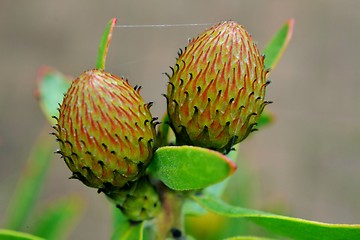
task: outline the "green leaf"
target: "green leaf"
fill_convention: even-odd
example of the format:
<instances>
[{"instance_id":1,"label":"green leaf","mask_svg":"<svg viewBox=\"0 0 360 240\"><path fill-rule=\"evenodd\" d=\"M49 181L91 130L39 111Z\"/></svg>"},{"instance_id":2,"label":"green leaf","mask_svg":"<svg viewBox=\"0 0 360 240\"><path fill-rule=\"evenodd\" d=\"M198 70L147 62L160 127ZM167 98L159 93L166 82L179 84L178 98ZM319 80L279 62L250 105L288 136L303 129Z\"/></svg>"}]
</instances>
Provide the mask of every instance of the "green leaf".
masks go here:
<instances>
[{"instance_id":1,"label":"green leaf","mask_svg":"<svg viewBox=\"0 0 360 240\"><path fill-rule=\"evenodd\" d=\"M226 188L228 184L229 178L226 178L226 179L220 182L210 186L205 189L204 188L204 193L208 195L219 197L221 197ZM238 145L236 146L235 146L233 151L230 151L227 155L227 156L231 161L235 163L238 157L238 153L239 153L238 147L240 145Z\"/></svg>"},{"instance_id":2,"label":"green leaf","mask_svg":"<svg viewBox=\"0 0 360 240\"><path fill-rule=\"evenodd\" d=\"M204 194L209 195L220 198L223 194L228 184L230 179L228 178L227 178L222 181L218 183L212 185L204 189L203 192ZM184 210L185 214L190 215L201 215L207 212L207 211L202 208L202 207L198 205L198 203L190 199L187 199L184 205ZM234 150L229 152L227 156L231 161L236 162L238 155L239 152L238 147L240 145L236 145ZM243 169L239 169L239 170L244 171Z\"/></svg>"},{"instance_id":3,"label":"green leaf","mask_svg":"<svg viewBox=\"0 0 360 240\"><path fill-rule=\"evenodd\" d=\"M3 240L43 240L45 239L36 236L25 233L15 231L6 229L0 229L0 239Z\"/></svg>"},{"instance_id":4,"label":"green leaf","mask_svg":"<svg viewBox=\"0 0 360 240\"><path fill-rule=\"evenodd\" d=\"M96 64L96 68L104 70L105 66L106 59L109 46L110 42L111 42L113 30L116 24L117 20L116 18L112 18L108 23L105 29L100 42L98 50L98 54Z\"/></svg>"},{"instance_id":5,"label":"green leaf","mask_svg":"<svg viewBox=\"0 0 360 240\"><path fill-rule=\"evenodd\" d=\"M143 240L144 221L140 223L130 223L129 221L125 221L127 222L124 222L120 225L118 227L114 233L111 239L114 240L130 240L134 239L139 240Z\"/></svg>"},{"instance_id":6,"label":"green leaf","mask_svg":"<svg viewBox=\"0 0 360 240\"><path fill-rule=\"evenodd\" d=\"M238 237L234 237L223 239L226 240L273 240L275 239L266 238L251 236L236 236Z\"/></svg>"},{"instance_id":7,"label":"green leaf","mask_svg":"<svg viewBox=\"0 0 360 240\"><path fill-rule=\"evenodd\" d=\"M223 195L216 197L219 198L223 198L235 205L241 206L245 206L250 207L254 201L254 191L256 183L253 172L251 169L249 162L240 152L237 163L238 168L237 172L231 177L227 187ZM222 230L223 234L224 235L220 235L224 237L230 236L245 235L251 233L251 223L245 219L229 218L224 226ZM207 192L203 194L209 195Z\"/></svg>"},{"instance_id":8,"label":"green leaf","mask_svg":"<svg viewBox=\"0 0 360 240\"><path fill-rule=\"evenodd\" d=\"M123 224L127 224L128 220L128 219L122 212L122 211L113 204L111 204L112 208L113 218L113 232L115 232L118 227Z\"/></svg>"},{"instance_id":9,"label":"green leaf","mask_svg":"<svg viewBox=\"0 0 360 240\"><path fill-rule=\"evenodd\" d=\"M152 161L148 168L149 172L155 177L161 180L167 186L172 189L181 191L186 190L195 190L204 188L219 182L223 180L234 172L237 166L227 157L215 151L203 148L191 146L169 146L165 147L159 148L155 153Z\"/></svg>"},{"instance_id":10,"label":"green leaf","mask_svg":"<svg viewBox=\"0 0 360 240\"><path fill-rule=\"evenodd\" d=\"M74 226L75 221L79 218L83 211L84 205L85 204L83 199L79 197L71 197L55 202L51 206L44 209L42 214L39 219L36 223L32 233L38 236L42 237L46 239L68 239L67 235Z\"/></svg>"},{"instance_id":11,"label":"green leaf","mask_svg":"<svg viewBox=\"0 0 360 240\"><path fill-rule=\"evenodd\" d=\"M270 112L266 111L263 111L260 116L257 124L257 128L261 128L266 126L273 122L274 121L274 117L273 116Z\"/></svg>"},{"instance_id":12,"label":"green leaf","mask_svg":"<svg viewBox=\"0 0 360 240\"><path fill-rule=\"evenodd\" d=\"M183 210L184 215L196 216L200 216L207 213L208 211L201 207L198 203L191 199L189 199L187 198L184 203Z\"/></svg>"},{"instance_id":13,"label":"green leaf","mask_svg":"<svg viewBox=\"0 0 360 240\"><path fill-rule=\"evenodd\" d=\"M187 235L186 238L186 240L197 240L195 238L190 235Z\"/></svg>"},{"instance_id":14,"label":"green leaf","mask_svg":"<svg viewBox=\"0 0 360 240\"><path fill-rule=\"evenodd\" d=\"M48 169L53 156L53 150L56 144L52 136L48 135L48 130L47 128L42 131L33 147L26 165L15 191L10 205L8 208L8 214L5 225L8 228L16 230L20 230L25 223L30 213L33 208L42 186L44 182L45 175Z\"/></svg>"},{"instance_id":15,"label":"green leaf","mask_svg":"<svg viewBox=\"0 0 360 240\"><path fill-rule=\"evenodd\" d=\"M268 44L263 51L263 53L265 56L265 67L268 68L274 69L289 43L291 39L294 27L294 19L290 19L280 29L274 36Z\"/></svg>"},{"instance_id":16,"label":"green leaf","mask_svg":"<svg viewBox=\"0 0 360 240\"><path fill-rule=\"evenodd\" d=\"M144 222L140 223L130 223L127 217L123 214L122 213L119 208L113 207L113 217L114 229L113 234L111 238L113 240L125 240L136 239L143 240Z\"/></svg>"},{"instance_id":17,"label":"green leaf","mask_svg":"<svg viewBox=\"0 0 360 240\"><path fill-rule=\"evenodd\" d=\"M356 239L360 239L360 225L342 224L331 224L312 221L284 216L263 212L261 211L232 206L220 200L210 196L193 196L193 199L206 209L215 213L229 217L242 218L246 218L263 227L277 234L299 240L329 240L350 239L348 240Z\"/></svg>"},{"instance_id":18,"label":"green leaf","mask_svg":"<svg viewBox=\"0 0 360 240\"><path fill-rule=\"evenodd\" d=\"M58 116L58 110L59 106L62 102L64 94L65 94L70 86L71 82L70 77L65 76L56 70L50 67L45 66L40 68L38 72L37 79L38 86L37 95L39 102L41 108L44 114L51 124L55 124L56 120L51 116Z\"/></svg>"}]
</instances>

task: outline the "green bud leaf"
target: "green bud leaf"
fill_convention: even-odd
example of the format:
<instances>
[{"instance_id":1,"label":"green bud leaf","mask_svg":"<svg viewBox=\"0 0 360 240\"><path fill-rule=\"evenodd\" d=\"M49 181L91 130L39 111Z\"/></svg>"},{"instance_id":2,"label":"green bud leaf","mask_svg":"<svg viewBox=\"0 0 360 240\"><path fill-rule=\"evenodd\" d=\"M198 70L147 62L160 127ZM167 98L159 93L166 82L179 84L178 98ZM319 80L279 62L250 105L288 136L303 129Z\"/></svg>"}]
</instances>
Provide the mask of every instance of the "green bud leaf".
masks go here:
<instances>
[{"instance_id":1,"label":"green bud leaf","mask_svg":"<svg viewBox=\"0 0 360 240\"><path fill-rule=\"evenodd\" d=\"M112 33L114 28L116 24L117 19L116 18L112 18L108 23L105 29L101 40L99 46L98 50L98 54L96 64L96 68L99 69L104 70L105 66L106 59L109 46L110 43L112 38Z\"/></svg>"},{"instance_id":2,"label":"green bud leaf","mask_svg":"<svg viewBox=\"0 0 360 240\"><path fill-rule=\"evenodd\" d=\"M134 239L143 240L143 233L145 221L144 221L140 223L131 223L128 221L124 222L122 223L124 224L119 225L117 229L115 231L111 239L114 240L123 240Z\"/></svg>"},{"instance_id":3,"label":"green bud leaf","mask_svg":"<svg viewBox=\"0 0 360 240\"><path fill-rule=\"evenodd\" d=\"M50 67L44 66L38 70L37 80L38 86L37 92L37 96L41 109L48 120L51 124L55 124L56 120L52 116L58 117L58 113L59 103L61 103L64 95L67 91L70 86L71 82L70 77L66 76L54 69Z\"/></svg>"},{"instance_id":4,"label":"green bud leaf","mask_svg":"<svg viewBox=\"0 0 360 240\"><path fill-rule=\"evenodd\" d=\"M294 19L291 18L291 19L287 21L274 36L268 44L263 51L263 54L265 54L265 67L268 68L274 69L277 63L280 59L282 55L287 47L291 39L294 27Z\"/></svg>"},{"instance_id":5,"label":"green bud leaf","mask_svg":"<svg viewBox=\"0 0 360 240\"><path fill-rule=\"evenodd\" d=\"M191 199L187 198L185 202L183 207L183 211L184 215L196 216L200 216L208 212L208 211L201 207L198 203Z\"/></svg>"},{"instance_id":6,"label":"green bud leaf","mask_svg":"<svg viewBox=\"0 0 360 240\"><path fill-rule=\"evenodd\" d=\"M219 182L223 180L234 172L237 166L229 159L225 156L215 151L203 148L191 146L169 146L165 147L159 148L155 153L151 163L148 168L148 171L155 177L163 181L165 185L172 189L181 191L186 190L192 190L201 189Z\"/></svg>"},{"instance_id":7,"label":"green bud leaf","mask_svg":"<svg viewBox=\"0 0 360 240\"><path fill-rule=\"evenodd\" d=\"M0 239L13 240L43 240L45 239L36 236L25 233L15 231L11 230L4 229L0 229Z\"/></svg>"},{"instance_id":8,"label":"green bud leaf","mask_svg":"<svg viewBox=\"0 0 360 240\"><path fill-rule=\"evenodd\" d=\"M229 217L238 218L246 218L259 225L277 234L299 240L313 240L324 239L328 240L351 239L360 239L360 225L356 224L331 224L306 220L273 214L251 209L248 209L230 205L214 197L202 195L203 196L193 196L193 199L206 209L212 212Z\"/></svg>"},{"instance_id":9,"label":"green bud leaf","mask_svg":"<svg viewBox=\"0 0 360 240\"><path fill-rule=\"evenodd\" d=\"M238 237L234 237L223 239L226 240L276 240L274 239L266 238L251 236L236 236Z\"/></svg>"},{"instance_id":10,"label":"green bud leaf","mask_svg":"<svg viewBox=\"0 0 360 240\"><path fill-rule=\"evenodd\" d=\"M274 120L273 114L266 110L264 110L261 114L258 121L257 126L257 128L261 128L266 126L272 123Z\"/></svg>"}]
</instances>

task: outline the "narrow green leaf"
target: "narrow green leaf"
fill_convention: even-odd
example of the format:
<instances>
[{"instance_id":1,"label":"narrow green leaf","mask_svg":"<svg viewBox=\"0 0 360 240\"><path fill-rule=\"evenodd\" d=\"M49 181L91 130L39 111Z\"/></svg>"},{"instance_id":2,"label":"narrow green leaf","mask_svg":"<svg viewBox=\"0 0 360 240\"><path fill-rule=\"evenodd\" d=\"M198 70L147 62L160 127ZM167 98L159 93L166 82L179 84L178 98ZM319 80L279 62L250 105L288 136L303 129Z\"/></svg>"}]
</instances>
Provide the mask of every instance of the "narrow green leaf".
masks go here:
<instances>
[{"instance_id":1,"label":"narrow green leaf","mask_svg":"<svg viewBox=\"0 0 360 240\"><path fill-rule=\"evenodd\" d=\"M113 232L115 233L119 227L120 226L124 224L128 224L128 218L123 214L119 208L118 208L113 204L111 204L112 208L113 218ZM116 239L115 234L113 237Z\"/></svg>"},{"instance_id":2,"label":"narrow green leaf","mask_svg":"<svg viewBox=\"0 0 360 240\"><path fill-rule=\"evenodd\" d=\"M190 235L187 235L186 238L186 240L197 240L195 238Z\"/></svg>"},{"instance_id":3,"label":"narrow green leaf","mask_svg":"<svg viewBox=\"0 0 360 240\"><path fill-rule=\"evenodd\" d=\"M50 67L44 66L38 70L37 80L38 86L37 95L39 102L39 104L44 114L51 124L55 124L56 122L52 116L58 116L58 112L59 104L62 104L63 96L67 91L70 86L71 82L71 78L66 76L62 74L58 71Z\"/></svg>"},{"instance_id":4,"label":"narrow green leaf","mask_svg":"<svg viewBox=\"0 0 360 240\"><path fill-rule=\"evenodd\" d=\"M238 158L237 164L238 168L237 172L230 178L226 189L223 194L216 198L223 198L235 205L248 207L252 206L254 189L256 188L254 185L256 181L255 181L253 172L250 168L248 160L238 151L240 156ZM227 236L231 236L244 235L251 233L251 223L245 219L230 218L226 221L227 223L222 227L223 237ZM204 194L209 195L206 191ZM215 197L215 195L211 195Z\"/></svg>"},{"instance_id":5,"label":"narrow green leaf","mask_svg":"<svg viewBox=\"0 0 360 240\"><path fill-rule=\"evenodd\" d=\"M208 211L201 207L198 203L191 199L186 199L185 203L184 201L183 211L184 215L196 216L200 216L207 213Z\"/></svg>"},{"instance_id":6,"label":"narrow green leaf","mask_svg":"<svg viewBox=\"0 0 360 240\"><path fill-rule=\"evenodd\" d=\"M15 231L6 229L0 229L0 239L3 240L45 240L45 239L32 235L25 233Z\"/></svg>"},{"instance_id":7,"label":"narrow green leaf","mask_svg":"<svg viewBox=\"0 0 360 240\"><path fill-rule=\"evenodd\" d=\"M8 213L5 225L8 228L16 230L20 230L24 224L33 208L42 186L44 182L45 175L48 169L50 162L53 157L53 150L55 147L55 141L53 141L53 137L48 134L48 130L47 128L42 131L33 147L26 165L15 191L10 205L8 208Z\"/></svg>"},{"instance_id":8,"label":"narrow green leaf","mask_svg":"<svg viewBox=\"0 0 360 240\"><path fill-rule=\"evenodd\" d=\"M249 209L233 206L213 197L204 195L200 196L193 196L193 199L206 209L215 213L229 217L240 218L246 218L263 227L277 234L299 240L316 240L323 239L321 240L360 239L360 225L352 224L331 224L312 221L273 214L251 209Z\"/></svg>"},{"instance_id":9,"label":"narrow green leaf","mask_svg":"<svg viewBox=\"0 0 360 240\"><path fill-rule=\"evenodd\" d=\"M266 238L251 236L236 236L238 237L234 237L223 239L226 240L273 240L275 239Z\"/></svg>"},{"instance_id":10,"label":"narrow green leaf","mask_svg":"<svg viewBox=\"0 0 360 240\"><path fill-rule=\"evenodd\" d=\"M223 180L234 172L237 166L227 157L215 151L203 148L191 146L169 146L160 148L155 153L153 159L148 169L150 173L162 181L167 186L172 189L181 191L186 190L195 190L204 188Z\"/></svg>"},{"instance_id":11,"label":"narrow green leaf","mask_svg":"<svg viewBox=\"0 0 360 240\"><path fill-rule=\"evenodd\" d=\"M100 42L98 50L98 54L96 64L96 68L104 70L105 66L106 59L109 46L110 43L112 38L112 34L117 21L117 19L116 18L112 18L108 23L105 29Z\"/></svg>"},{"instance_id":12,"label":"narrow green leaf","mask_svg":"<svg viewBox=\"0 0 360 240\"><path fill-rule=\"evenodd\" d=\"M46 239L68 239L68 235L74 226L75 221L78 219L83 212L84 205L85 203L83 199L79 197L70 197L65 199L58 201L43 210L43 214L41 215L39 220L35 223L35 227L32 231L32 233L38 236L42 237Z\"/></svg>"},{"instance_id":13,"label":"narrow green leaf","mask_svg":"<svg viewBox=\"0 0 360 240\"><path fill-rule=\"evenodd\" d=\"M291 39L294 27L294 19L290 19L280 29L274 36L268 44L263 51L263 54L265 54L265 67L268 68L274 69L289 43Z\"/></svg>"},{"instance_id":14,"label":"narrow green leaf","mask_svg":"<svg viewBox=\"0 0 360 240\"><path fill-rule=\"evenodd\" d=\"M127 222L124 222L120 225L118 227L114 233L111 239L114 240L130 240L134 239L139 240L143 240L144 221L140 223L130 223L129 221L125 221Z\"/></svg>"}]
</instances>

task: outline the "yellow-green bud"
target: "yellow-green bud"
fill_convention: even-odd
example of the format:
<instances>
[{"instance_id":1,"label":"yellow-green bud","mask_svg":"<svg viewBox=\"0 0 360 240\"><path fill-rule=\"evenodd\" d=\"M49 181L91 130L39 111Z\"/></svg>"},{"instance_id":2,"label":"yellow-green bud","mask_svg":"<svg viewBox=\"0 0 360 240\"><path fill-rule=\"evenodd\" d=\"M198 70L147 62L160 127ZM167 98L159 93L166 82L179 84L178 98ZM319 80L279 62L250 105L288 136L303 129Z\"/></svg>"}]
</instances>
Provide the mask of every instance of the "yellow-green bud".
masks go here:
<instances>
[{"instance_id":1,"label":"yellow-green bud","mask_svg":"<svg viewBox=\"0 0 360 240\"><path fill-rule=\"evenodd\" d=\"M166 96L167 100L167 108L171 126L176 135L177 143L204 147L224 152L229 151L233 145L245 139L254 128L263 109L270 102L265 101L265 89L268 84L266 77L268 72L264 65L264 56L260 54L259 50L244 27L232 21L227 21L218 24L207 30L189 43L185 50L180 52L176 64L172 69L173 73L170 77Z\"/></svg>"},{"instance_id":2,"label":"yellow-green bud","mask_svg":"<svg viewBox=\"0 0 360 240\"><path fill-rule=\"evenodd\" d=\"M72 178L78 179L88 186L101 189L122 187L130 181L135 181L142 176L152 157L155 134L154 121L149 110L151 103L145 104L137 89L132 88L126 80L101 70L94 69L86 71L73 81L63 100L59 111L58 124L54 127L57 131L56 136L60 146L60 153L73 174Z\"/></svg>"}]
</instances>

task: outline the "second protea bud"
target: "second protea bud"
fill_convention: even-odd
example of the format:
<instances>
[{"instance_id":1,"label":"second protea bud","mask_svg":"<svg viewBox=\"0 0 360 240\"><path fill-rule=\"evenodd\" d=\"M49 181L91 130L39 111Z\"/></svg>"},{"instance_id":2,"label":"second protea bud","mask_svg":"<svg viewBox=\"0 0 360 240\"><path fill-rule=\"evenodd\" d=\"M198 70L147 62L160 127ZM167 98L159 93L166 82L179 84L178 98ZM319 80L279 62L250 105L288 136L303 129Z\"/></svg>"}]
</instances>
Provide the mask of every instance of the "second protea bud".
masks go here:
<instances>
[{"instance_id":1,"label":"second protea bud","mask_svg":"<svg viewBox=\"0 0 360 240\"><path fill-rule=\"evenodd\" d=\"M167 106L170 124L176 135L177 143L193 145L214 149L223 152L228 152L232 146L246 138L257 123L259 116L268 102L264 100L265 94L265 89L267 85L266 76L268 72L264 65L264 56L260 52L248 33L242 26L232 21L227 21L214 26L203 33L189 43L184 52L180 52L172 74L169 78L169 83L166 96L167 100Z\"/></svg>"},{"instance_id":2,"label":"second protea bud","mask_svg":"<svg viewBox=\"0 0 360 240\"><path fill-rule=\"evenodd\" d=\"M117 207L121 210L128 219L132 221L141 221L153 218L159 213L161 206L160 198L158 193L154 186L151 183L148 176L144 176L136 181L128 184L120 189L115 189L111 191L103 191L111 200L115 202Z\"/></svg>"},{"instance_id":3,"label":"second protea bud","mask_svg":"<svg viewBox=\"0 0 360 240\"><path fill-rule=\"evenodd\" d=\"M143 174L153 155L153 141L155 136L154 123L149 110L150 104L145 104L137 89L133 88L123 79L102 70L87 70L73 81L61 105L59 112L58 123L55 127L57 131L55 134L60 145L60 152L67 165L73 173L73 177L78 179L88 186L101 189L109 189L123 187L126 183L139 179Z\"/></svg>"}]
</instances>

